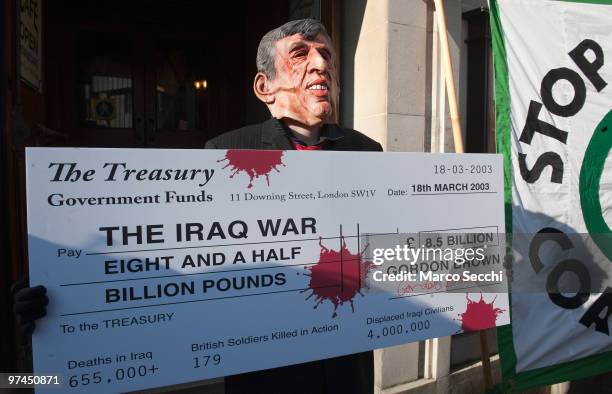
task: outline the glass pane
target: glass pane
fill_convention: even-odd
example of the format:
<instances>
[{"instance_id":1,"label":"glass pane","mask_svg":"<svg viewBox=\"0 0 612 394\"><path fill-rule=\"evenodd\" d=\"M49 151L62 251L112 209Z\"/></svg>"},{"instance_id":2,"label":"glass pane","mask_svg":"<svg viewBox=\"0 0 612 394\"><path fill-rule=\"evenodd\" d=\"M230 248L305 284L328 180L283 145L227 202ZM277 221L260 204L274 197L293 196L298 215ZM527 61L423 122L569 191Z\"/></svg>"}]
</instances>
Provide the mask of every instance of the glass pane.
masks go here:
<instances>
[{"instance_id":1,"label":"glass pane","mask_svg":"<svg viewBox=\"0 0 612 394\"><path fill-rule=\"evenodd\" d=\"M208 79L204 69L205 60L204 51L205 46L200 42L179 41L166 39L159 42L156 52L156 62L157 128L161 130L180 130L201 131L206 129Z\"/></svg>"},{"instance_id":2,"label":"glass pane","mask_svg":"<svg viewBox=\"0 0 612 394\"><path fill-rule=\"evenodd\" d=\"M81 125L85 127L100 128L133 128L133 85L128 40L118 35L106 32L102 33L88 33L80 34L77 47L79 94L79 106L81 110Z\"/></svg>"}]
</instances>

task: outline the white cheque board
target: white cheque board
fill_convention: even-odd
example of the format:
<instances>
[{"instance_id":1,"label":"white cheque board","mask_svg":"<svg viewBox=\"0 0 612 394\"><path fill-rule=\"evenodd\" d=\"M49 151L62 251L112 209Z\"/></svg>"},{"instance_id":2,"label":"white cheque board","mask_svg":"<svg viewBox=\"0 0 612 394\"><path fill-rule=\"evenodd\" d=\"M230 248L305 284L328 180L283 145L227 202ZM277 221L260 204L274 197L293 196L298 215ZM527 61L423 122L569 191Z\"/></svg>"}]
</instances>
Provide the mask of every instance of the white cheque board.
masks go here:
<instances>
[{"instance_id":1,"label":"white cheque board","mask_svg":"<svg viewBox=\"0 0 612 394\"><path fill-rule=\"evenodd\" d=\"M46 285L50 301L47 316L39 321L33 337L34 372L62 374L67 391L109 392L144 389L315 360L509 323L507 294L486 293L450 294L443 291L423 295L400 286L398 292L372 291L373 274L378 268L369 261L363 234L389 234L485 228L502 236L504 223L501 156L493 155L355 152L28 148L27 153L27 187L30 283ZM495 314L483 319L483 311Z\"/></svg>"}]
</instances>

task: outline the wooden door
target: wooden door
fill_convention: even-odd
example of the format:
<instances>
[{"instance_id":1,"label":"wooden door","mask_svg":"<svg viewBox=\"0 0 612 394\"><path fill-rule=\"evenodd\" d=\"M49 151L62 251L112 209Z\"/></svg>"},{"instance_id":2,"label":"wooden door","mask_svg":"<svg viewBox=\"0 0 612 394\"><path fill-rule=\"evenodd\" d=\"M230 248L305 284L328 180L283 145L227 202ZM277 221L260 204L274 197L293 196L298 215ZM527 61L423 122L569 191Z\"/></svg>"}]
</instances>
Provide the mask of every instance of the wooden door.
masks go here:
<instances>
[{"instance_id":1,"label":"wooden door","mask_svg":"<svg viewBox=\"0 0 612 394\"><path fill-rule=\"evenodd\" d=\"M266 0L266 8L255 2L244 0L216 3L213 10L208 2L191 0L153 2L142 0L110 0L104 3L66 0L49 6L46 24L49 33L45 45L45 87L46 127L66 135L63 145L82 147L113 147L202 148L207 140L232 129L267 119L269 114L265 106L254 97L252 87L257 46L262 35L270 29L285 22L289 13L289 0Z\"/></svg>"},{"instance_id":2,"label":"wooden door","mask_svg":"<svg viewBox=\"0 0 612 394\"><path fill-rule=\"evenodd\" d=\"M70 108L65 108L69 118L68 123L73 125L66 130L72 145L99 147L145 147L145 98L144 94L145 74L142 65L143 50L142 43L146 37L140 34L125 35L121 32L104 30L81 30L74 37L74 42L68 46L66 56L73 60L72 64L74 68L70 82L64 92L66 97L64 101Z\"/></svg>"},{"instance_id":3,"label":"wooden door","mask_svg":"<svg viewBox=\"0 0 612 394\"><path fill-rule=\"evenodd\" d=\"M221 36L202 33L179 34L166 32L157 32L150 37L145 47L147 51L147 60L144 65L145 71L145 120L146 147L179 148L202 148L206 140L224 131L243 126L244 112L244 101L243 84L246 79L243 72L244 51L234 49L242 47L242 38L240 33L228 33Z\"/></svg>"},{"instance_id":4,"label":"wooden door","mask_svg":"<svg viewBox=\"0 0 612 394\"><path fill-rule=\"evenodd\" d=\"M243 48L242 35L238 32L210 39L207 33L172 34L167 32L121 31L88 28L78 30L63 46L64 69L59 71L68 79L61 87L63 105L58 109L63 114L62 131L68 135L69 145L95 147L133 147L202 148L206 140L226 131L244 125L245 93L244 52L235 48Z\"/></svg>"}]
</instances>

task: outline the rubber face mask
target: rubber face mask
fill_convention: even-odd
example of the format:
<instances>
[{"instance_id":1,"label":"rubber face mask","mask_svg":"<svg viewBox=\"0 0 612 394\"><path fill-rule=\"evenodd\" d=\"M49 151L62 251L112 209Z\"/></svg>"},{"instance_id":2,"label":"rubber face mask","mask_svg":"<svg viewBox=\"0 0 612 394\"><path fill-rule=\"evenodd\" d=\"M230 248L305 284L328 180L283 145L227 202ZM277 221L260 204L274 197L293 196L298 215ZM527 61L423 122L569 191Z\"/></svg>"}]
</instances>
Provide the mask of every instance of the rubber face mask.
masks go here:
<instances>
[{"instance_id":1,"label":"rubber face mask","mask_svg":"<svg viewBox=\"0 0 612 394\"><path fill-rule=\"evenodd\" d=\"M324 35L319 35L313 40L308 40L300 34L296 34L277 41L275 47L275 62L276 74L274 80L267 80L269 96L268 105L273 116L279 119L286 118L308 126L312 126L335 122L335 109L338 101L339 89L334 60L335 56L331 45Z\"/></svg>"}]
</instances>

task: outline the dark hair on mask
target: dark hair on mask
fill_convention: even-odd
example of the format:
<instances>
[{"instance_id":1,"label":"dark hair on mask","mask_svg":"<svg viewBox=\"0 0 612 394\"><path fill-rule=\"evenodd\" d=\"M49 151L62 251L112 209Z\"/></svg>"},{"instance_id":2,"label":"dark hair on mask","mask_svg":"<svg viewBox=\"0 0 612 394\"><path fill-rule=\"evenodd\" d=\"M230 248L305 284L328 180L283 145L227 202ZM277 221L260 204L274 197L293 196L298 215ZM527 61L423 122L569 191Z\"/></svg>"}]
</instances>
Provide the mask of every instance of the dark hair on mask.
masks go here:
<instances>
[{"instance_id":1,"label":"dark hair on mask","mask_svg":"<svg viewBox=\"0 0 612 394\"><path fill-rule=\"evenodd\" d=\"M288 22L277 28L270 31L264 35L259 43L256 60L256 64L258 72L263 72L270 80L274 79L276 75L275 62L275 43L283 38L297 34L301 34L308 40L314 40L318 34L325 36L331 43L331 40L323 24L316 20L312 19L301 19Z\"/></svg>"}]
</instances>

